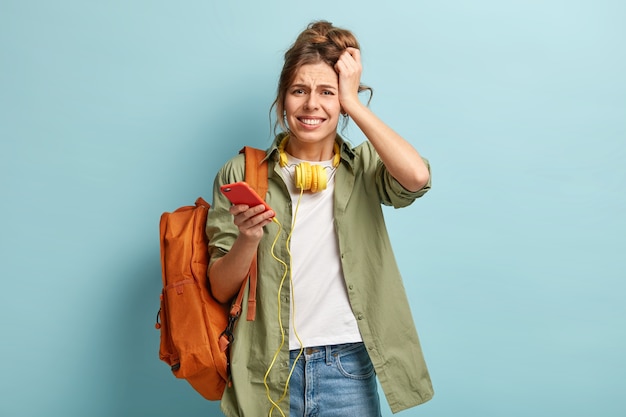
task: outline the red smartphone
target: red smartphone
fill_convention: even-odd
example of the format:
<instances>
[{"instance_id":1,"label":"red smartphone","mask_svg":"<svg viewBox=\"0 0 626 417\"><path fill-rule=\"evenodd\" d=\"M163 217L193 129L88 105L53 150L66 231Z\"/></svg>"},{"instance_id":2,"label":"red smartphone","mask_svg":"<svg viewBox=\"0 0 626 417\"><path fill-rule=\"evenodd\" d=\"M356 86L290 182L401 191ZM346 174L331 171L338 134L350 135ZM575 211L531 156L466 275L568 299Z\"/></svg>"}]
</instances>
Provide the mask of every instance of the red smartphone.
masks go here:
<instances>
[{"instance_id":1,"label":"red smartphone","mask_svg":"<svg viewBox=\"0 0 626 417\"><path fill-rule=\"evenodd\" d=\"M261 205L261 204L265 206L266 210L271 210L270 206L255 192L253 188L249 186L246 182L235 182L237 183L227 184L220 187L221 192L234 204L244 204L250 207Z\"/></svg>"}]
</instances>

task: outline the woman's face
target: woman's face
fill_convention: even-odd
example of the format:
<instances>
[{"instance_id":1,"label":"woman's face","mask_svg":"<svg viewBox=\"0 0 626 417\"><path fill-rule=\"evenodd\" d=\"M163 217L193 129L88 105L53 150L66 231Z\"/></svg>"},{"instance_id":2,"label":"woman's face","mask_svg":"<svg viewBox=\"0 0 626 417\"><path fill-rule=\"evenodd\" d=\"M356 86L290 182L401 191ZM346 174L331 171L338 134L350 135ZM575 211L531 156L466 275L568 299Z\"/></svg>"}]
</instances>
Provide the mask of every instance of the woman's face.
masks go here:
<instances>
[{"instance_id":1,"label":"woman's face","mask_svg":"<svg viewBox=\"0 0 626 417\"><path fill-rule=\"evenodd\" d=\"M292 83L286 93L284 105L287 123L291 134L299 141L310 144L317 143L334 143L341 109L339 100L338 81L338 75L332 67L324 62L315 64L303 65L297 72Z\"/></svg>"}]
</instances>

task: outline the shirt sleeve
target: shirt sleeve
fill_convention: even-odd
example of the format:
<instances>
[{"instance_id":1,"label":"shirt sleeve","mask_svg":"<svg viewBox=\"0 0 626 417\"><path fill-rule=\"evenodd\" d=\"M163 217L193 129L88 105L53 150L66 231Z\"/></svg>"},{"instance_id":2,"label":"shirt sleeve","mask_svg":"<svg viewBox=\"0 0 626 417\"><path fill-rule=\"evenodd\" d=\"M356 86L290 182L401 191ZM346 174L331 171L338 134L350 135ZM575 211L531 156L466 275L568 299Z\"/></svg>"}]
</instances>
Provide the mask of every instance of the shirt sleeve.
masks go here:
<instances>
[{"instance_id":1,"label":"shirt sleeve","mask_svg":"<svg viewBox=\"0 0 626 417\"><path fill-rule=\"evenodd\" d=\"M376 157L376 185L380 199L382 204L396 208L400 208L405 207L413 203L416 199L421 197L429 191L431 187L431 170L429 160L422 158L428 169L429 173L429 179L427 184L419 190L413 192L408 190L397 181L389 172L371 145L372 157Z\"/></svg>"},{"instance_id":2,"label":"shirt sleeve","mask_svg":"<svg viewBox=\"0 0 626 417\"><path fill-rule=\"evenodd\" d=\"M223 166L216 175L213 185L213 204L209 210L207 218L206 232L209 242L208 248L210 257L209 268L217 260L229 252L234 242L238 235L238 230L233 222L233 218L229 211L231 204L229 200L221 193L220 188L223 185L243 180L245 176L245 168L243 155L238 155Z\"/></svg>"}]
</instances>

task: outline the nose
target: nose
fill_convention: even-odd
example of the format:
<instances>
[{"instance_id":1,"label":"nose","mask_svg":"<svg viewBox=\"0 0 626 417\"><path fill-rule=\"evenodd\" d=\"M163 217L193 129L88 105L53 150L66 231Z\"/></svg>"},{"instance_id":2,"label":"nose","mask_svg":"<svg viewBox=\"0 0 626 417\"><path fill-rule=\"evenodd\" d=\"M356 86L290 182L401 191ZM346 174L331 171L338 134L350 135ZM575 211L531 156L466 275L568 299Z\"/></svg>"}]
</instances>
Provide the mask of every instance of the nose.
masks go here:
<instances>
[{"instance_id":1,"label":"nose","mask_svg":"<svg viewBox=\"0 0 626 417\"><path fill-rule=\"evenodd\" d=\"M305 109L310 110L314 110L318 108L318 98L316 94L310 93L307 97L306 101L305 102Z\"/></svg>"}]
</instances>

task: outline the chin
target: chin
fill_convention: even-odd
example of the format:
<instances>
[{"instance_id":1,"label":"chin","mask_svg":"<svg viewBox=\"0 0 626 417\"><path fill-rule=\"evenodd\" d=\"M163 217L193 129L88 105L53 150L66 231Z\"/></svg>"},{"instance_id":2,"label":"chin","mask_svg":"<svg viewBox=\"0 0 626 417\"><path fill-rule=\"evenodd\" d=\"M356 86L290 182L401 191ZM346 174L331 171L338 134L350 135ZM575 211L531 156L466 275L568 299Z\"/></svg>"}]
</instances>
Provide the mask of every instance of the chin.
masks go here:
<instances>
[{"instance_id":1,"label":"chin","mask_svg":"<svg viewBox=\"0 0 626 417\"><path fill-rule=\"evenodd\" d=\"M292 133L296 138L296 139L302 142L309 143L315 143L324 142L331 139L331 137L334 142L335 135L336 137L336 132L329 133L323 134L313 134L309 132L301 133Z\"/></svg>"},{"instance_id":2,"label":"chin","mask_svg":"<svg viewBox=\"0 0 626 417\"><path fill-rule=\"evenodd\" d=\"M291 131L292 134L299 140L305 142L321 142L327 140L332 137L333 142L337 132L336 128L332 130L316 131L303 130Z\"/></svg>"}]
</instances>

